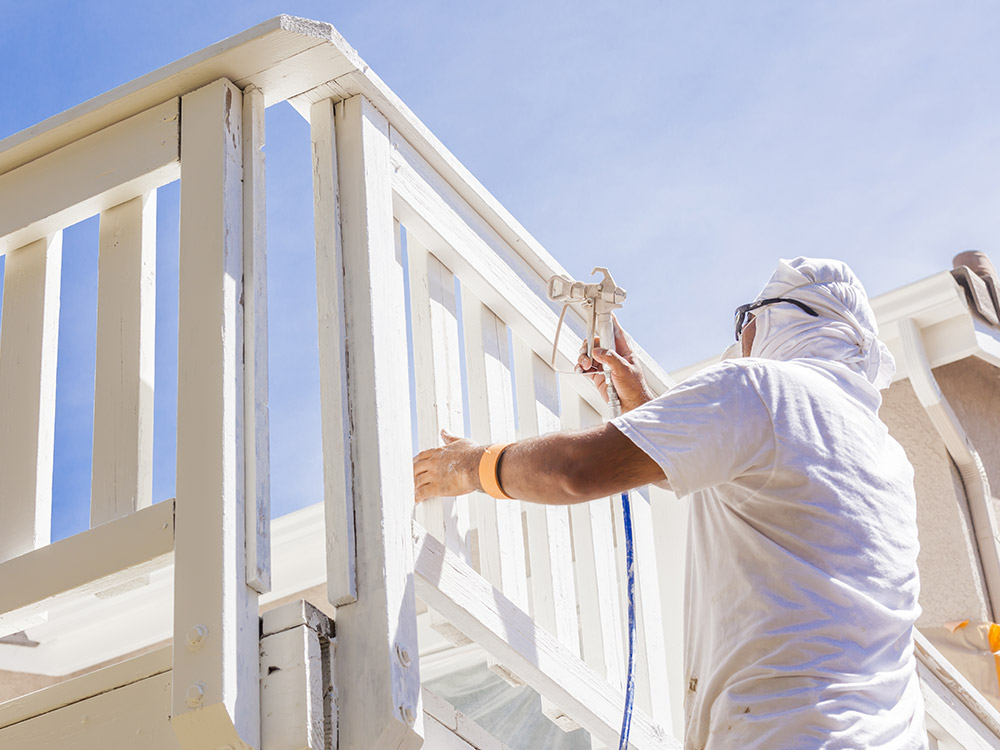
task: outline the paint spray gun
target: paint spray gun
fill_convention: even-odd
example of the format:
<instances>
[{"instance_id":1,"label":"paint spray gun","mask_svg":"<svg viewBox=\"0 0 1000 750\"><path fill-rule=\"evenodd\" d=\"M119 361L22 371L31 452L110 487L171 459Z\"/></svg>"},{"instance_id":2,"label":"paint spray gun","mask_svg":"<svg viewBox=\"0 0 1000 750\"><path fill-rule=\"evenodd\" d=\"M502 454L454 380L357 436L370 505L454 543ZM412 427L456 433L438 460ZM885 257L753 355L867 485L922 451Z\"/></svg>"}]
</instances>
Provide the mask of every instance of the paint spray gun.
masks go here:
<instances>
[{"instance_id":1,"label":"paint spray gun","mask_svg":"<svg viewBox=\"0 0 1000 750\"><path fill-rule=\"evenodd\" d=\"M612 311L621 307L627 295L626 291L617 285L606 267L597 267L592 270L592 275L599 272L604 276L600 281L589 283L575 280L565 275L555 275L548 280L548 295L551 300L564 303L555 337L552 361L554 367L559 336L566 312L570 305L576 303L583 305L588 312L589 322L586 344L586 353L591 359L596 336L607 350L615 350ZM619 416L621 412L620 402L612 383L610 370L605 366L604 373L609 402L613 416Z\"/></svg>"},{"instance_id":2,"label":"paint spray gun","mask_svg":"<svg viewBox=\"0 0 1000 750\"><path fill-rule=\"evenodd\" d=\"M548 282L548 295L551 300L564 303L555 335L552 364L554 370L559 336L567 310L572 303L582 304L589 311L589 323L586 344L586 353L591 359L596 335L607 350L614 350L615 344L612 311L621 307L627 292L616 284L607 268L595 267L591 274L603 273L602 281L587 283L563 275L552 276ZM635 606L635 563L631 507L629 491L621 493L626 556L628 657L624 706L619 746L619 750L627 750L635 690L636 611ZM603 371L612 417L621 416L621 404L612 382L610 369L606 365Z\"/></svg>"}]
</instances>

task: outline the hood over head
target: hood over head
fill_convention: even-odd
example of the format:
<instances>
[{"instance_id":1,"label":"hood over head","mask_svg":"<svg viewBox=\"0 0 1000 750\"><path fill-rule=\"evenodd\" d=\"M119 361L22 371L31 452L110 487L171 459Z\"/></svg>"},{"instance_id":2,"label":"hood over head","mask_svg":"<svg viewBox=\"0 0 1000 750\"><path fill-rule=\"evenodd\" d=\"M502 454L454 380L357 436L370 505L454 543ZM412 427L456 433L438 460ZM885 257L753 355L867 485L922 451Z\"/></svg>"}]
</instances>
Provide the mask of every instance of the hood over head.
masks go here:
<instances>
[{"instance_id":1,"label":"hood over head","mask_svg":"<svg viewBox=\"0 0 1000 750\"><path fill-rule=\"evenodd\" d=\"M895 361L885 345L877 339L878 327L866 291L853 271L842 261L799 257L791 260L780 260L770 280L759 294L757 300L778 297L790 298L804 303L816 311L820 317L813 317L791 304L773 304L753 310L756 320L756 331L750 356L781 360L811 358L841 363L863 377L877 389L887 388L895 371Z\"/></svg>"}]
</instances>

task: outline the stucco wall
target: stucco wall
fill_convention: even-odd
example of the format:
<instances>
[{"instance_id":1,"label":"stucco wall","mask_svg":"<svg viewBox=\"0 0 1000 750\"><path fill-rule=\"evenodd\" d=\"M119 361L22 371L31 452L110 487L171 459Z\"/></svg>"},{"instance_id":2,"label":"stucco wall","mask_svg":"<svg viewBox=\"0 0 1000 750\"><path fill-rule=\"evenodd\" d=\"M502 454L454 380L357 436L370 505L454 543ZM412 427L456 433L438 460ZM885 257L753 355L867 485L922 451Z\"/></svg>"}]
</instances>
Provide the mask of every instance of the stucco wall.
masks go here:
<instances>
[{"instance_id":1,"label":"stucco wall","mask_svg":"<svg viewBox=\"0 0 1000 750\"><path fill-rule=\"evenodd\" d=\"M894 384L883 394L884 400L880 414L893 436L901 443L914 467L920 544L921 604L923 612L918 624L922 630L940 627L945 622L969 618L974 620L987 619L982 575L961 479L943 444L917 398L909 382L904 380Z\"/></svg>"}]
</instances>

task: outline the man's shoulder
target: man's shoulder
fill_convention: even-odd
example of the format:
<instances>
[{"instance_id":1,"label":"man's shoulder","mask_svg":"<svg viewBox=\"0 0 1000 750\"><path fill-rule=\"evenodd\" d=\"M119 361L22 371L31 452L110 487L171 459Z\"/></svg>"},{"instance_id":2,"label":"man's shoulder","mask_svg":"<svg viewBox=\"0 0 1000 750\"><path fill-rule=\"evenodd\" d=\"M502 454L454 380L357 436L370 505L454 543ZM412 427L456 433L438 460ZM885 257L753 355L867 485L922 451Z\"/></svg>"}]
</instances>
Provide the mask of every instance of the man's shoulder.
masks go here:
<instances>
[{"instance_id":1,"label":"man's shoulder","mask_svg":"<svg viewBox=\"0 0 1000 750\"><path fill-rule=\"evenodd\" d=\"M786 365L790 363L767 359L750 357L744 357L725 360L701 369L683 381L678 385L723 381L734 383L744 383L748 385L757 385L764 379L772 377L796 377L797 373Z\"/></svg>"}]
</instances>

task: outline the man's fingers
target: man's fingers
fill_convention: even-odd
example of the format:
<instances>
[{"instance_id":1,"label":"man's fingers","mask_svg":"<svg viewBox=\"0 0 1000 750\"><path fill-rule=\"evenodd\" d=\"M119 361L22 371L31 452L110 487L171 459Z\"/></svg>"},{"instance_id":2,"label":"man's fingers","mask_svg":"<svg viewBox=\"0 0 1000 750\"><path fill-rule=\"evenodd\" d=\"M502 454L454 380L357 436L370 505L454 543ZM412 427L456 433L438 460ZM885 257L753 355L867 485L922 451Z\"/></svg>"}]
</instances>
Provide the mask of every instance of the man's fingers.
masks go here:
<instances>
[{"instance_id":1,"label":"man's fingers","mask_svg":"<svg viewBox=\"0 0 1000 750\"><path fill-rule=\"evenodd\" d=\"M609 366L613 373L617 374L626 372L629 368L630 364L622 355L617 352L601 349L595 349L593 353L595 358L600 362Z\"/></svg>"},{"instance_id":2,"label":"man's fingers","mask_svg":"<svg viewBox=\"0 0 1000 750\"><path fill-rule=\"evenodd\" d=\"M613 328L614 330L615 348L618 354L630 361L633 353L629 344L628 339L624 331L618 323L616 317L612 314L614 322Z\"/></svg>"}]
</instances>

